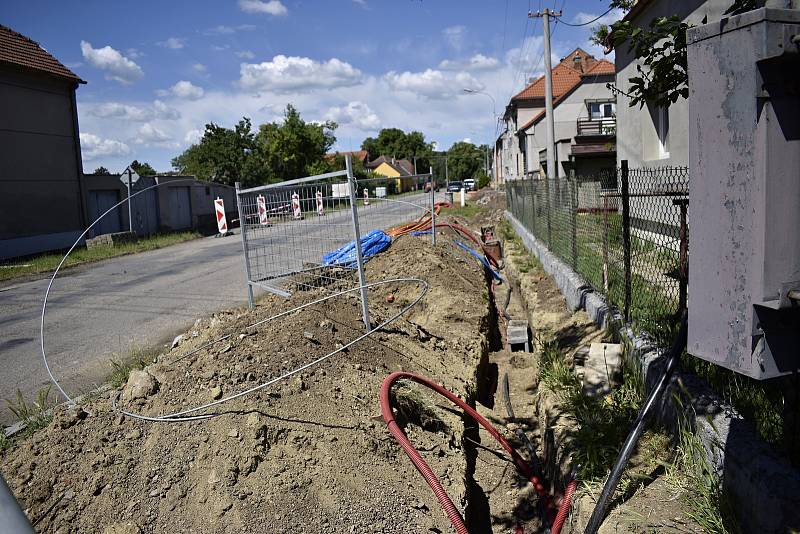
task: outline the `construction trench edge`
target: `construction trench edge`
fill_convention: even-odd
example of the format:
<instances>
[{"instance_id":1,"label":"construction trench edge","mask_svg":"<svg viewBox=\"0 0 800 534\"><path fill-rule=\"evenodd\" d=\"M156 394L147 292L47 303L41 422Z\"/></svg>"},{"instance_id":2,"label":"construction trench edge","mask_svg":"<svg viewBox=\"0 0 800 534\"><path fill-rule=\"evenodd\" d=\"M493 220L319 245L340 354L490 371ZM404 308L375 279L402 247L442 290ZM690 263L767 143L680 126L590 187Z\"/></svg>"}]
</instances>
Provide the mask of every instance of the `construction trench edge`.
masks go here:
<instances>
[{"instance_id":1,"label":"construction trench edge","mask_svg":"<svg viewBox=\"0 0 800 534\"><path fill-rule=\"evenodd\" d=\"M677 421L686 420L702 444L709 467L721 481L723 491L731 498L739 523L745 532L787 534L791 528L800 529L800 471L775 452L735 410L725 402L701 379L679 368L675 371L668 389L655 411L655 419L672 432L677 432ZM557 257L507 210L504 215L528 251L538 258L544 269L556 281L571 311L583 309L600 328L609 328L624 346L625 364L640 375L647 394L651 391L663 371L665 348L656 346L649 338L635 332L629 324L625 324L619 311L612 307L579 275Z\"/></svg>"}]
</instances>

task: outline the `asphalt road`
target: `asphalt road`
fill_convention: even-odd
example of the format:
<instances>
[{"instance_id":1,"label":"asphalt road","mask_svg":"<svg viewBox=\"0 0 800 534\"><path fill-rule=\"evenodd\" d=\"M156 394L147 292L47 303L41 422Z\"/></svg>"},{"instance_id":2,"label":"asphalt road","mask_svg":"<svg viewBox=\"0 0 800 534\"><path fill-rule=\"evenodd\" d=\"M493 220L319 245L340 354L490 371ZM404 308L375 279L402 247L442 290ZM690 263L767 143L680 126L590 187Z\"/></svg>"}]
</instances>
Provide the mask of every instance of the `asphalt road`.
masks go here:
<instances>
[{"instance_id":1,"label":"asphalt road","mask_svg":"<svg viewBox=\"0 0 800 534\"><path fill-rule=\"evenodd\" d=\"M157 250L112 259L67 270L57 279L49 296L45 327L45 345L51 367L70 396L89 391L103 382L111 372L110 360L128 354L132 347L149 347L170 341L176 334L186 330L199 318L229 307L246 304L247 298L241 240L238 234L232 237L199 239ZM18 282L10 281L0 286L0 399L13 399L19 389L28 400L50 383L42 362L39 346L39 324L43 297L49 278ZM326 238L333 232L343 232L350 223L349 211L326 214L325 219L313 224L313 218L293 223L292 246L288 246L288 227L274 226L262 239L263 244L272 242L281 254L292 254L303 261L316 261L322 246L330 244L332 250L336 243ZM418 217L421 211L410 205L373 201L368 208L359 208L362 234L372 229L389 227ZM4 406L0 414L0 423L7 424L13 420ZM425 202L427 195L404 196L403 201ZM295 245L303 241L317 244L303 248ZM279 271L283 266L276 262L268 268Z\"/></svg>"}]
</instances>

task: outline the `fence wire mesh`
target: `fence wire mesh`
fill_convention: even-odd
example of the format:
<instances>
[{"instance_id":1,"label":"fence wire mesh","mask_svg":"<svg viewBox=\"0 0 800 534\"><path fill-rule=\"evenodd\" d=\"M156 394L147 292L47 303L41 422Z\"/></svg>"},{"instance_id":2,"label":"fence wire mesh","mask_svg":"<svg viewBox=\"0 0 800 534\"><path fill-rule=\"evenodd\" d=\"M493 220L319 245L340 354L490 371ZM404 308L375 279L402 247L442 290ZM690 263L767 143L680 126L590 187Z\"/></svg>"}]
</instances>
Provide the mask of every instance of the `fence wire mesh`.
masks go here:
<instances>
[{"instance_id":1,"label":"fence wire mesh","mask_svg":"<svg viewBox=\"0 0 800 534\"><path fill-rule=\"evenodd\" d=\"M610 302L622 310L624 315L655 335L671 330L679 309L685 306L688 257L688 225L686 216L689 178L687 168L628 169L624 167L614 172L555 179L521 180L507 184L508 207L512 214L559 258L569 265Z\"/></svg>"},{"instance_id":2,"label":"fence wire mesh","mask_svg":"<svg viewBox=\"0 0 800 534\"><path fill-rule=\"evenodd\" d=\"M423 191L430 175L418 175L399 178L381 178L356 181L343 171L317 179L311 177L295 183L274 184L237 191L248 284L286 297L294 291L306 291L320 288L335 291L358 285L356 262L334 262L325 256L355 240L354 214L350 195L352 186L360 237L374 230L382 230L412 221L429 213L431 202L430 194Z\"/></svg>"}]
</instances>

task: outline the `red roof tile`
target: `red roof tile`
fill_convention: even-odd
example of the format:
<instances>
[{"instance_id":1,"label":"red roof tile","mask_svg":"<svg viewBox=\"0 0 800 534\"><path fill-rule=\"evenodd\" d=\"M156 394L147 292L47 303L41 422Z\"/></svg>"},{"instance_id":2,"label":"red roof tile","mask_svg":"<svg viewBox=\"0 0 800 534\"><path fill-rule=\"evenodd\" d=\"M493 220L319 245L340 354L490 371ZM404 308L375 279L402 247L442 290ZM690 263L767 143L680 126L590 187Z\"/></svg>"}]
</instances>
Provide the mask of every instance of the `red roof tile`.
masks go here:
<instances>
[{"instance_id":1,"label":"red roof tile","mask_svg":"<svg viewBox=\"0 0 800 534\"><path fill-rule=\"evenodd\" d=\"M0 63L7 63L35 70L79 83L86 83L62 64L36 42L21 34L5 26L0 25Z\"/></svg>"},{"instance_id":2,"label":"red roof tile","mask_svg":"<svg viewBox=\"0 0 800 534\"><path fill-rule=\"evenodd\" d=\"M581 77L581 73L572 68L567 66L560 62L557 66L552 69L552 77L553 97L555 98L569 91L580 82ZM545 79L543 75L533 83L512 98L512 100L518 100L544 98L545 94Z\"/></svg>"},{"instance_id":3,"label":"red roof tile","mask_svg":"<svg viewBox=\"0 0 800 534\"><path fill-rule=\"evenodd\" d=\"M603 75L612 74L616 73L614 64L604 59L603 59L596 62L590 69L585 72L582 76L586 77L588 76Z\"/></svg>"}]
</instances>

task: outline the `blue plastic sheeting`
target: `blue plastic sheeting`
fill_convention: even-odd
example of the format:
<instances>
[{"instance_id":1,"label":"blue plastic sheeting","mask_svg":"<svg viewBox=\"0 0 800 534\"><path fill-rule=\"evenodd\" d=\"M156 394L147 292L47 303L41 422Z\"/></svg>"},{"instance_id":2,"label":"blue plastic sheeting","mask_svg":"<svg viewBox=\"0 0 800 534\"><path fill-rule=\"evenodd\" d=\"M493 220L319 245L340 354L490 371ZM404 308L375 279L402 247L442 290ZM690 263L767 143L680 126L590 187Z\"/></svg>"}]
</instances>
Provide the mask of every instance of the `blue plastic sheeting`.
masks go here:
<instances>
[{"instance_id":1,"label":"blue plastic sheeting","mask_svg":"<svg viewBox=\"0 0 800 534\"><path fill-rule=\"evenodd\" d=\"M429 235L431 234L431 230L426 230L422 231L417 231L411 232L410 236L418 236Z\"/></svg>"},{"instance_id":2,"label":"blue plastic sheeting","mask_svg":"<svg viewBox=\"0 0 800 534\"><path fill-rule=\"evenodd\" d=\"M391 238L381 230L374 230L361 237L362 258L366 259L379 253L388 248L391 243ZM323 265L334 265L349 268L355 268L357 265L356 256L355 241L351 241L337 250L328 253L323 256L322 261Z\"/></svg>"},{"instance_id":3,"label":"blue plastic sheeting","mask_svg":"<svg viewBox=\"0 0 800 534\"><path fill-rule=\"evenodd\" d=\"M472 254L475 257L488 269L494 279L499 281L503 281L502 277L495 271L492 268L485 256L461 242L454 240L454 241L458 246Z\"/></svg>"}]
</instances>

